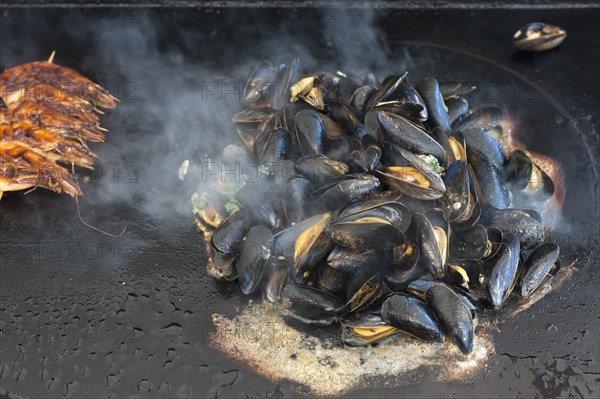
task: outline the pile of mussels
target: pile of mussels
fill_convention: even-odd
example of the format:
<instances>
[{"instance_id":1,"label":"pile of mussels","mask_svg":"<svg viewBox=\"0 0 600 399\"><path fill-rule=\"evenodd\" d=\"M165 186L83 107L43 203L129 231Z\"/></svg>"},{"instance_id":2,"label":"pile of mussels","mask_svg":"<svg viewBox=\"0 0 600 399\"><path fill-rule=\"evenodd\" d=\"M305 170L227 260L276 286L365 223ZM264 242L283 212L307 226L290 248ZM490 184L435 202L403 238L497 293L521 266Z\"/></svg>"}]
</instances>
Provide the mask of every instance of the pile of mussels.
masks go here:
<instances>
[{"instance_id":1,"label":"pile of mussels","mask_svg":"<svg viewBox=\"0 0 600 399\"><path fill-rule=\"evenodd\" d=\"M270 302L280 302L285 315L310 324L342 323L342 342L354 346L373 344L400 332L428 341L444 341L447 335L465 354L472 352L477 309L500 309L512 295L526 299L559 270L559 246L545 242L545 229L538 211L512 208L510 203L541 205L554 194L553 180L520 149L507 154L502 142L502 109L490 107L471 110L464 96L476 88L462 83L441 84L429 76L413 87L404 73L379 80L371 73L361 76L340 72L299 76L299 65L296 59L289 64L276 66L264 60L255 67L242 93L246 108L231 118L238 128L239 141L224 148L221 161L228 171L237 170L239 174L217 173L192 199L197 225L206 235L209 274L218 279L237 281L244 294L259 292Z\"/></svg>"}]
</instances>

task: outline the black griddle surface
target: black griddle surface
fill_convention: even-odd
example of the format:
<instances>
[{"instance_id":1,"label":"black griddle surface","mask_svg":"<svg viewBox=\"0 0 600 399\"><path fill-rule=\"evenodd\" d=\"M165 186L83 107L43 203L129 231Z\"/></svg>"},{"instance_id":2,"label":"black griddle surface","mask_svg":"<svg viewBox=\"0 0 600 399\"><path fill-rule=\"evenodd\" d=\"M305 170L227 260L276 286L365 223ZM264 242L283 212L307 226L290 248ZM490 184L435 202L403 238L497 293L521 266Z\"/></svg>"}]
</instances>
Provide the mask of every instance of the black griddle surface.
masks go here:
<instances>
[{"instance_id":1,"label":"black griddle surface","mask_svg":"<svg viewBox=\"0 0 600 399\"><path fill-rule=\"evenodd\" d=\"M216 311L232 313L247 301L234 284L219 284L205 275L202 240L177 198L184 193L176 177L177 167L194 145L205 148L208 140L194 131L164 132L163 107L174 101L167 85L151 85L154 66L131 32L143 32L157 45L158 55L179 53L185 62L213 71L202 82L216 83L237 81L242 66L248 67L257 59L273 57L273 37L284 25L304 45L311 43L312 58L334 65L335 59L321 34L322 18L335 18L335 13L266 9L260 14L199 8L171 9L107 9L86 11L68 8L53 12L3 9L0 54L2 68L45 58L55 48L58 64L73 67L112 90L125 102L102 120L110 130L106 144L95 146L100 170L81 185L86 195L80 201L82 213L87 222L117 234L126 225L126 234L113 239L89 229L78 220L74 200L39 189L29 194L7 194L0 204L0 392L39 398L74 397L188 397L193 398L298 397L285 385L274 384L207 348L205 338L212 329L210 314ZM599 9L517 9L489 10L468 7L460 10L378 10L376 16L390 61L411 55L410 73L415 77L433 74L445 81L464 80L486 87L474 100L483 104L502 103L519 122L519 136L529 148L558 160L564 168L567 194L561 227L554 235L567 261L574 260L577 271L565 284L524 313L500 323L495 356L486 377L475 384L429 382L383 391L372 388L352 393L347 397L597 397L600 393L598 233L598 117L600 86ZM510 46L511 35L522 25L537 19L566 28L569 38L556 50L536 55L515 53ZM129 33L110 43L115 57L98 56L102 42L98 35L107 29ZM139 73L139 81L119 72L123 53L128 53L132 71ZM204 104L190 104L180 115L192 117ZM393 71L394 65L374 63L383 72ZM155 76L156 82L179 76L175 67L172 76ZM224 113L241 105L226 103Z\"/></svg>"}]
</instances>

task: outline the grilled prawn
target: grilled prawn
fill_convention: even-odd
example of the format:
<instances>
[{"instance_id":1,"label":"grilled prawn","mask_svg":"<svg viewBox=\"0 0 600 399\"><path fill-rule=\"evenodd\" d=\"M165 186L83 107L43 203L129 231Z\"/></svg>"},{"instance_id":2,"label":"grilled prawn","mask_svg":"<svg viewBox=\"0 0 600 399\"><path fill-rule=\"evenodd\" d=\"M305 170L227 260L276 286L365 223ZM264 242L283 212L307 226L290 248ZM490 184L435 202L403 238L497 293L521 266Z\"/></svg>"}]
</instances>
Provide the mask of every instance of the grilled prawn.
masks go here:
<instances>
[{"instance_id":1,"label":"grilled prawn","mask_svg":"<svg viewBox=\"0 0 600 399\"><path fill-rule=\"evenodd\" d=\"M21 190L39 187L49 189L58 193L65 192L72 196L78 196L83 194L74 175L70 173L68 167L76 166L93 170L93 161L96 156L88 147L87 142L104 142L106 129L100 127L98 114L104 113L98 108L113 109L118 101L108 91L72 69L59 66L53 63L54 52L48 61L35 62L21 65L5 70L0 76L0 200L4 192Z\"/></svg>"}]
</instances>

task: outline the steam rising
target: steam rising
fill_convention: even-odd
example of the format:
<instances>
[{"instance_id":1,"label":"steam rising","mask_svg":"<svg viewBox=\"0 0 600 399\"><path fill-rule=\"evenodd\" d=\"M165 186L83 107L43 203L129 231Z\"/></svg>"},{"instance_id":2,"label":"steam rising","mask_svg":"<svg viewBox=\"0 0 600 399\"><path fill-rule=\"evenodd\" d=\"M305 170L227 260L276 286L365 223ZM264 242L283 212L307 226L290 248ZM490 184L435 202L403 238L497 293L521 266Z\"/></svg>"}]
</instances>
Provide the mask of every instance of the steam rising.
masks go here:
<instances>
[{"instance_id":1,"label":"steam rising","mask_svg":"<svg viewBox=\"0 0 600 399\"><path fill-rule=\"evenodd\" d=\"M189 193L179 192L178 167L195 150L198 155L218 159L222 148L236 139L235 129L229 118L242 108L241 95L246 80L254 65L261 59L268 59L276 65L299 57L301 69L336 71L341 68L363 74L367 71L379 71L390 64L383 46L383 37L376 24L374 11L363 10L359 13L343 12L337 9L303 10L284 10L282 14L241 8L212 15L207 11L198 13L193 30L161 15L149 12L93 14L83 11L69 11L59 15L67 22L58 25L48 14L36 16L36 23L52 25L57 32L55 37L36 37L36 33L23 30L22 25L35 17L29 14L15 15L3 22L2 32L9 34L17 33L18 39L0 49L3 68L47 58L51 50L57 49L56 64L75 68L109 89L121 102L116 110L103 117L103 124L109 128L107 143L93 147L98 155L96 172L79 171L85 196L82 200L89 205L127 203L143 213L160 219L169 217L174 210L187 216L190 212ZM80 48L88 48L79 61L69 62L69 51L61 46L71 41ZM233 37L225 30L232 24L239 24L241 35ZM252 48L240 55L239 46ZM319 32L319 41L314 40L314 32ZM394 69L403 67L395 62Z\"/></svg>"}]
</instances>

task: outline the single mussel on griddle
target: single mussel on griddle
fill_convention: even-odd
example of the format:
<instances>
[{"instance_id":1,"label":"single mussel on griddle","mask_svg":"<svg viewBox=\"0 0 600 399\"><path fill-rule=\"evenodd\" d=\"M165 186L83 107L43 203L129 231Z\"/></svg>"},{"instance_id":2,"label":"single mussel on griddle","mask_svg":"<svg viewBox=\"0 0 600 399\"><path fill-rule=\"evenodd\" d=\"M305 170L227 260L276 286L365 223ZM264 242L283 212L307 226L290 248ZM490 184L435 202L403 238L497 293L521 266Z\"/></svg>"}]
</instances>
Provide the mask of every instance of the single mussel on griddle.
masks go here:
<instances>
[{"instance_id":1,"label":"single mussel on griddle","mask_svg":"<svg viewBox=\"0 0 600 399\"><path fill-rule=\"evenodd\" d=\"M340 323L342 342L353 347L374 344L402 334L426 341L452 341L461 352L470 354L476 345L477 314L482 306L491 312L528 298L542 289L559 268L558 245L546 242L549 232L537 210L555 194L551 177L522 150L508 152L500 139L505 112L496 106L473 109L463 96L476 88L469 83L441 82L430 76L413 86L407 72L387 77L381 83L371 73L361 77L345 71L336 73L301 71L298 61L276 67L266 60L258 64L246 84L243 97L246 107L231 118L238 128L238 141L222 150L224 164L245 163L236 178L219 176L201 185L191 200L198 226L206 236L209 275L217 279L238 280L242 293L263 296L268 302L279 303L286 318L317 325Z\"/></svg>"}]
</instances>

